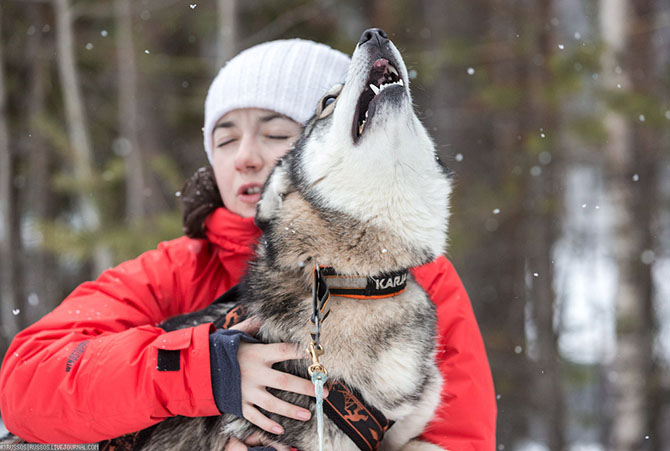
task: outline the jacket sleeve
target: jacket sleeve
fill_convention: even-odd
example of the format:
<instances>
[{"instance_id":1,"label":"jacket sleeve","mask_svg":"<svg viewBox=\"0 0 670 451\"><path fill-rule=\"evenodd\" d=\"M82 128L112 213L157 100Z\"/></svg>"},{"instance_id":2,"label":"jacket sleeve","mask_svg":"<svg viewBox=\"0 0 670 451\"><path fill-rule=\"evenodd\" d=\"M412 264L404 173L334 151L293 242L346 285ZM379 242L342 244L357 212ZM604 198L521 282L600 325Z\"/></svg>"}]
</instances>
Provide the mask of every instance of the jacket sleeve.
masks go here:
<instances>
[{"instance_id":1,"label":"jacket sleeve","mask_svg":"<svg viewBox=\"0 0 670 451\"><path fill-rule=\"evenodd\" d=\"M492 377L482 338L468 296L460 279L450 262L443 256L433 262L413 270L413 274L419 284L425 289L436 306L438 319L438 349L436 359L444 380L441 396L441 403L433 419L424 432L422 438L452 451L474 450L479 451L491 451L495 449L495 436L497 411Z\"/></svg>"},{"instance_id":2,"label":"jacket sleeve","mask_svg":"<svg viewBox=\"0 0 670 451\"><path fill-rule=\"evenodd\" d=\"M53 311L17 335L9 347L0 371L0 407L6 427L13 433L30 442L55 443L88 443L116 437L145 428L173 415L196 416L219 415L212 393L209 348L210 323L167 333L155 326L170 316L203 307L197 304L215 295L197 288L203 285L193 282L204 263L202 242L179 239L106 271L95 281L81 284ZM179 370L157 371L157 349L179 350Z\"/></svg>"}]
</instances>

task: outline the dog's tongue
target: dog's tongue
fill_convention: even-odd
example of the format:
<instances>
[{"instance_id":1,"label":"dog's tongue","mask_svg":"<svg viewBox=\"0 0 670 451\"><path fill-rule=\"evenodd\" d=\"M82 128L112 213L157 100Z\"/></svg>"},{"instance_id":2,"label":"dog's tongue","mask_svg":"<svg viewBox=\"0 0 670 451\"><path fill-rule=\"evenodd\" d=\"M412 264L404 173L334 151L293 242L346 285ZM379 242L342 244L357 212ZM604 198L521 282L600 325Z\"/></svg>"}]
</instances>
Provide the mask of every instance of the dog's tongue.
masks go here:
<instances>
[{"instance_id":1,"label":"dog's tongue","mask_svg":"<svg viewBox=\"0 0 670 451\"><path fill-rule=\"evenodd\" d=\"M389 71L388 67L390 63L387 59L381 58L374 62L371 70L370 79L377 79L377 85L386 82L386 75Z\"/></svg>"},{"instance_id":2,"label":"dog's tongue","mask_svg":"<svg viewBox=\"0 0 670 451\"><path fill-rule=\"evenodd\" d=\"M375 68L379 67L384 68L389 64L389 61L387 59L381 58L379 59L378 59L374 62L373 67Z\"/></svg>"}]
</instances>

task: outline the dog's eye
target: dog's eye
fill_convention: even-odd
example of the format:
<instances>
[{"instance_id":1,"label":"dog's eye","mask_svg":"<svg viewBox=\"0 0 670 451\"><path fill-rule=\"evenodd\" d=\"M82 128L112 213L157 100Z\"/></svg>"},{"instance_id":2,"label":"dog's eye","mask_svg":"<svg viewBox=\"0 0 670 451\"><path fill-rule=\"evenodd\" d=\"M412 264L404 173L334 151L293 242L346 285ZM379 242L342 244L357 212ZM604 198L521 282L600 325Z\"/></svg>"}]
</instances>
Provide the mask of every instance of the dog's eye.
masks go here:
<instances>
[{"instance_id":1,"label":"dog's eye","mask_svg":"<svg viewBox=\"0 0 670 451\"><path fill-rule=\"evenodd\" d=\"M329 90L320 100L317 105L317 110L316 114L318 118L323 118L334 112L335 104L339 95L342 90L343 85L339 84Z\"/></svg>"},{"instance_id":2,"label":"dog's eye","mask_svg":"<svg viewBox=\"0 0 670 451\"><path fill-rule=\"evenodd\" d=\"M335 102L335 101L337 97L336 95L327 95L322 99L322 103L321 105L323 110L325 110L328 105L330 105Z\"/></svg>"}]
</instances>

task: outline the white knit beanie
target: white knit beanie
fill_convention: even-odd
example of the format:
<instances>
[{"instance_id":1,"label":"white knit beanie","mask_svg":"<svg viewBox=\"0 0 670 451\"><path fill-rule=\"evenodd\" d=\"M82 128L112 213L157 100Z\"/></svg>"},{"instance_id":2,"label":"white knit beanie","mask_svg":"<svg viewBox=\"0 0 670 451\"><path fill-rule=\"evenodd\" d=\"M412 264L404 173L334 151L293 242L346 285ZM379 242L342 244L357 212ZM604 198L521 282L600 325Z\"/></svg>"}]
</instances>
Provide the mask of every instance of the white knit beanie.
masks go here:
<instances>
[{"instance_id":1,"label":"white knit beanie","mask_svg":"<svg viewBox=\"0 0 670 451\"><path fill-rule=\"evenodd\" d=\"M211 137L214 126L221 117L233 110L243 108L259 108L271 110L284 115L304 125L315 113L317 101L335 84L344 82L350 61L348 56L323 44L301 39L271 41L257 45L241 52L222 67L210 86L205 103L204 146L211 165L212 161Z\"/></svg>"}]
</instances>

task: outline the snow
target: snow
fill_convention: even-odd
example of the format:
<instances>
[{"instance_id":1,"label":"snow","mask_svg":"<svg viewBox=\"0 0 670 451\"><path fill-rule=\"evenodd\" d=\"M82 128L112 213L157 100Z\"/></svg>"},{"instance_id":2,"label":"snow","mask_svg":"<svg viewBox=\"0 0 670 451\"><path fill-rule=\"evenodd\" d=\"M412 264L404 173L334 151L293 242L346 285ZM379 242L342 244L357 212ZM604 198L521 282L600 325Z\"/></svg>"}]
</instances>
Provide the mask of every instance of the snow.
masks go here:
<instances>
[{"instance_id":1,"label":"snow","mask_svg":"<svg viewBox=\"0 0 670 451\"><path fill-rule=\"evenodd\" d=\"M28 295L28 301L29 305L33 306L37 306L39 303L39 298L37 294L33 292Z\"/></svg>"}]
</instances>

